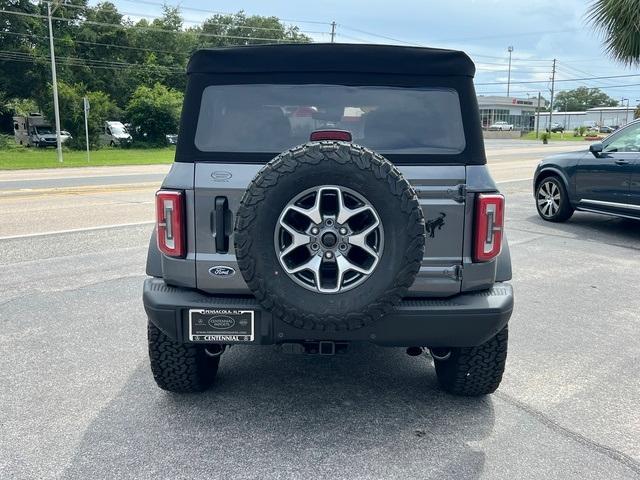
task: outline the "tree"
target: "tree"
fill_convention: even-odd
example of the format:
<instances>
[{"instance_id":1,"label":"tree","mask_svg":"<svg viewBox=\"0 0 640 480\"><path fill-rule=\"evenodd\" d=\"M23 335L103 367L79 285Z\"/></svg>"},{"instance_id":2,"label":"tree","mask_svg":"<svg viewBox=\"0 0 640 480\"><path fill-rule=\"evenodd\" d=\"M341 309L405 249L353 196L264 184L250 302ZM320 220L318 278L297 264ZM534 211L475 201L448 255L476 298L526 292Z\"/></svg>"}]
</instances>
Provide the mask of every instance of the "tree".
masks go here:
<instances>
[{"instance_id":1,"label":"tree","mask_svg":"<svg viewBox=\"0 0 640 480\"><path fill-rule=\"evenodd\" d=\"M84 118L83 97L87 97L90 104L88 120L88 126L90 146L94 147L99 144L99 137L105 121L118 119L122 113L106 92L96 91L88 91L83 83L74 85L63 82L58 82L58 88L61 124L61 128L69 130L73 138L70 142L64 144L74 148L85 148L85 137ZM51 88L48 88L48 100L43 103L43 113L47 119L53 119L53 106Z\"/></svg>"},{"instance_id":2,"label":"tree","mask_svg":"<svg viewBox=\"0 0 640 480\"><path fill-rule=\"evenodd\" d=\"M634 112L634 119L639 119L640 117L640 104L638 104Z\"/></svg>"},{"instance_id":3,"label":"tree","mask_svg":"<svg viewBox=\"0 0 640 480\"><path fill-rule=\"evenodd\" d=\"M179 9L165 6L161 16L152 20L133 20L121 13L112 1L102 1L90 6L88 0L67 0L57 6L53 27L58 79L68 87L69 103L77 107L78 96L96 92L104 92L109 100L124 110L138 87L145 86L151 89L158 83L179 91L184 91L186 84L186 67L190 54L198 48L231 45L289 42L311 42L310 38L301 33L298 27L286 25L275 17L247 16L243 12L227 15L214 15L197 26L186 26ZM46 15L46 2L30 0L0 0L0 90L6 99L32 99L43 108L49 108L52 100L49 86L51 79L47 22L41 18L14 14L10 12L25 13L31 15ZM76 114L71 108L68 112L72 117L61 114L61 124L68 129L74 128ZM6 112L0 120L0 130L12 131L10 115Z\"/></svg>"},{"instance_id":4,"label":"tree","mask_svg":"<svg viewBox=\"0 0 640 480\"><path fill-rule=\"evenodd\" d=\"M301 32L298 27L287 27L276 17L248 16L241 11L232 15L217 14L205 20L202 26L190 30L199 34L199 45L205 47L220 46L241 45L258 44L267 42L272 43L287 42L306 43L312 40Z\"/></svg>"},{"instance_id":5,"label":"tree","mask_svg":"<svg viewBox=\"0 0 640 480\"><path fill-rule=\"evenodd\" d=\"M563 91L558 93L555 99L554 104L558 111L584 111L590 108L604 106L613 106L617 105L617 101L609 96L597 88L579 87L573 90Z\"/></svg>"},{"instance_id":6,"label":"tree","mask_svg":"<svg viewBox=\"0 0 640 480\"><path fill-rule=\"evenodd\" d=\"M608 54L618 61L629 66L640 66L640 0L596 0L591 5L587 14L587 19L603 35L605 48Z\"/></svg>"},{"instance_id":7,"label":"tree","mask_svg":"<svg viewBox=\"0 0 640 480\"><path fill-rule=\"evenodd\" d=\"M31 113L39 111L38 106L34 100L31 99L13 98L12 99L6 100L1 103L3 103L0 107L0 111L11 113L12 115L16 115L25 116Z\"/></svg>"},{"instance_id":8,"label":"tree","mask_svg":"<svg viewBox=\"0 0 640 480\"><path fill-rule=\"evenodd\" d=\"M177 132L183 97L182 93L169 88L157 82L152 88L143 85L137 88L127 105L126 112L127 117L131 124L136 135L152 143L161 144L165 142L165 135Z\"/></svg>"}]
</instances>

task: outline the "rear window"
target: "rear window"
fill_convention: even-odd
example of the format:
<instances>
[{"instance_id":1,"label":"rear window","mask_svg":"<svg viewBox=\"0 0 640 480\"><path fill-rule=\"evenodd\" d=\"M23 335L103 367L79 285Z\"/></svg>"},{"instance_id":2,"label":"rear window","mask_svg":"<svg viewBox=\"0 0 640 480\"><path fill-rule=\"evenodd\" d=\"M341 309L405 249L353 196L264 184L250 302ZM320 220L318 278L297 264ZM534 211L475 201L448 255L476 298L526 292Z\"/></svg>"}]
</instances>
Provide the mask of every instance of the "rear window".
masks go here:
<instances>
[{"instance_id":1,"label":"rear window","mask_svg":"<svg viewBox=\"0 0 640 480\"><path fill-rule=\"evenodd\" d=\"M466 147L459 99L456 90L439 88L403 88L379 86L299 85L250 84L246 85L218 85L206 87L203 92L194 143L201 152L224 152L277 153L295 145L308 142L311 132L321 129L341 129L350 131L354 142L373 149L383 154L460 154Z\"/></svg>"}]
</instances>

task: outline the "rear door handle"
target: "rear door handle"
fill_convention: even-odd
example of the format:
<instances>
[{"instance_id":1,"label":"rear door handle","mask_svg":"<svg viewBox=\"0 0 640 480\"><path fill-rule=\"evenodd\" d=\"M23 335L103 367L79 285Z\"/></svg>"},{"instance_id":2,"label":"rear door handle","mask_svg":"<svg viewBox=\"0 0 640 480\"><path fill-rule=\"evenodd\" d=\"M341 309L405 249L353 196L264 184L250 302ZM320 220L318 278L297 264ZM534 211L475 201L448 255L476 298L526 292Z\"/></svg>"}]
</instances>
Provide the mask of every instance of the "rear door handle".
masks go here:
<instances>
[{"instance_id":1,"label":"rear door handle","mask_svg":"<svg viewBox=\"0 0 640 480\"><path fill-rule=\"evenodd\" d=\"M227 253L229 245L229 233L227 230L227 224L229 221L229 217L228 202L226 197L215 197L215 211L214 215L215 229L215 245L217 253Z\"/></svg>"},{"instance_id":2,"label":"rear door handle","mask_svg":"<svg viewBox=\"0 0 640 480\"><path fill-rule=\"evenodd\" d=\"M630 163L628 160L622 159L618 159L614 160L614 162L619 165L626 165Z\"/></svg>"}]
</instances>

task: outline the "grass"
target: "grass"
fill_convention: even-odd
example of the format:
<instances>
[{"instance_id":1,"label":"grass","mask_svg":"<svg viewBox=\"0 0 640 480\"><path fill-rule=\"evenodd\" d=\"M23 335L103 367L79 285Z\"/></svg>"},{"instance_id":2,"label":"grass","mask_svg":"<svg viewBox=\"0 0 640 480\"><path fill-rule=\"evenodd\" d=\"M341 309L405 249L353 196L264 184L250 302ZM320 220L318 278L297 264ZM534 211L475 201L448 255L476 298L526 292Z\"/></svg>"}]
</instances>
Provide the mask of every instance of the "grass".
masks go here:
<instances>
[{"instance_id":1,"label":"grass","mask_svg":"<svg viewBox=\"0 0 640 480\"><path fill-rule=\"evenodd\" d=\"M55 148L42 149L21 147L16 146L0 150L0 170L33 169L96 166L131 165L160 164L170 163L174 161L175 148L133 149L105 148L90 152L90 162L87 161L86 151L63 150L63 163L58 162Z\"/></svg>"},{"instance_id":2,"label":"grass","mask_svg":"<svg viewBox=\"0 0 640 480\"><path fill-rule=\"evenodd\" d=\"M561 140L568 141L577 141L585 143L589 143L585 139L585 137L576 137L573 135L573 131L565 131L564 134L559 133L551 133L550 135L549 141ZM528 140L536 140L535 131L532 131L521 137L521 139ZM539 133L538 141L542 142L541 137L540 137L543 133L542 129ZM604 138L605 134L599 134Z\"/></svg>"}]
</instances>

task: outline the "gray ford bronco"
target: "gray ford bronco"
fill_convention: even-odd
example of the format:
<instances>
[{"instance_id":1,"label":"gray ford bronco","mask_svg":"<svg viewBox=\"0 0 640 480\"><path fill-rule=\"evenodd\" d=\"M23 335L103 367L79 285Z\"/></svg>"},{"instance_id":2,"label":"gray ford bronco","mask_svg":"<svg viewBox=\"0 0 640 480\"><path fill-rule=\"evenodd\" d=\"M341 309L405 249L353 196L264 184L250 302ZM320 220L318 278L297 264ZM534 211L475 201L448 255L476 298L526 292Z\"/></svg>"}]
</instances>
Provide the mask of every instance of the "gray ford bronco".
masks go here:
<instances>
[{"instance_id":1,"label":"gray ford bronco","mask_svg":"<svg viewBox=\"0 0 640 480\"><path fill-rule=\"evenodd\" d=\"M406 347L408 355L431 354L440 385L451 394L481 395L493 392L501 381L507 353L507 324L513 309L510 254L503 232L504 200L488 172L473 81L475 66L463 52L424 48L336 44L258 46L201 50L192 55L174 165L156 195L157 224L149 245L143 300L148 319L148 340L152 373L159 387L174 392L204 391L212 384L222 355L232 345L273 345L284 353L331 355L344 353L352 342L369 342L382 346Z\"/></svg>"}]
</instances>

